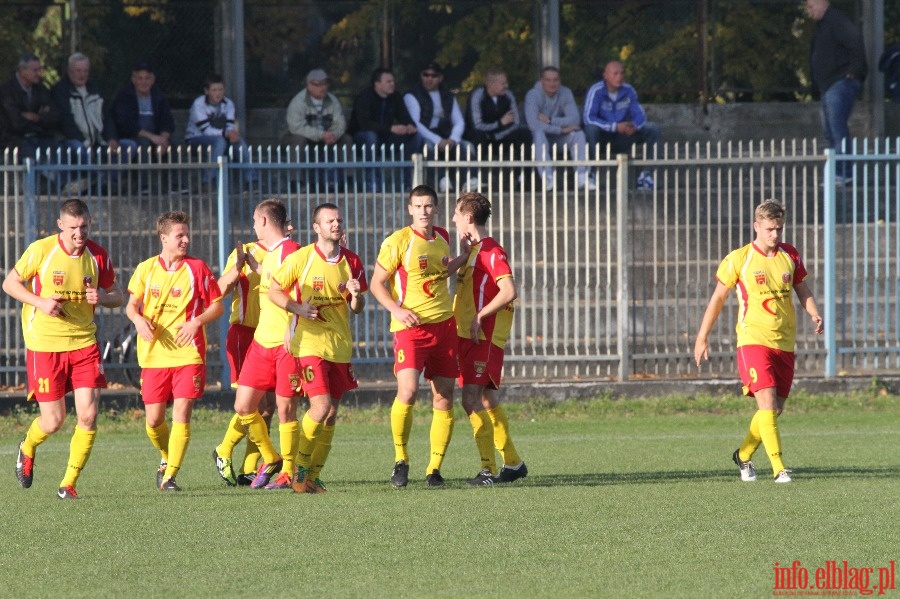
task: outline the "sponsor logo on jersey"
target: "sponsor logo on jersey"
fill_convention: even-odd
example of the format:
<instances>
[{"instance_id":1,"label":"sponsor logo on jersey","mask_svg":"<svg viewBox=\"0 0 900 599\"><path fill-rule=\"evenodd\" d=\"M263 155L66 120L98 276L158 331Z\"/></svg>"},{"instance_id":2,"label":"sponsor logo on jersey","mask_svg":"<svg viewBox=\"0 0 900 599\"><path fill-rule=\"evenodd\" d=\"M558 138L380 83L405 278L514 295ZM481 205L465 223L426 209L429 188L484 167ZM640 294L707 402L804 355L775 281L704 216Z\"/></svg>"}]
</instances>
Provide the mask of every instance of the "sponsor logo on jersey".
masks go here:
<instances>
[{"instance_id":1,"label":"sponsor logo on jersey","mask_svg":"<svg viewBox=\"0 0 900 599\"><path fill-rule=\"evenodd\" d=\"M182 289L180 288L174 287L171 291L171 296L174 298L179 298L182 294Z\"/></svg>"},{"instance_id":2,"label":"sponsor logo on jersey","mask_svg":"<svg viewBox=\"0 0 900 599\"><path fill-rule=\"evenodd\" d=\"M782 274L782 282L786 284L791 282L791 274L786 272Z\"/></svg>"}]
</instances>

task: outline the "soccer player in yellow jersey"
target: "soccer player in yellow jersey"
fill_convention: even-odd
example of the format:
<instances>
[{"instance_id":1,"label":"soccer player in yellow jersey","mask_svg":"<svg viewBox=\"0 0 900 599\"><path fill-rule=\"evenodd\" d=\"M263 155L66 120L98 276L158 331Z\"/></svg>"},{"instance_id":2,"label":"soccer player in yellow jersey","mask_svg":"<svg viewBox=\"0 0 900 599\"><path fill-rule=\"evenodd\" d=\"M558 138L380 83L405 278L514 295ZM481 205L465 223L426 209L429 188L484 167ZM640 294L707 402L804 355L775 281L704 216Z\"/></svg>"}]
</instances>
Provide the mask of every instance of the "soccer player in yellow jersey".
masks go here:
<instances>
[{"instance_id":1,"label":"soccer player in yellow jersey","mask_svg":"<svg viewBox=\"0 0 900 599\"><path fill-rule=\"evenodd\" d=\"M488 233L486 224L491 214L491 205L487 198L478 193L470 192L458 197L453 218L464 252L462 264L458 258L451 263L451 270L458 266L454 312L459 340L458 352L460 371L459 383L462 387L462 405L470 419L481 460L481 471L468 483L474 485L490 485L496 482L510 482L527 476L528 471L509 435L509 423L496 392L500 387L505 345L511 328L517 289L506 251ZM498 474L494 452L495 445L504 463Z\"/></svg>"},{"instance_id":2,"label":"soccer player in yellow jersey","mask_svg":"<svg viewBox=\"0 0 900 599\"><path fill-rule=\"evenodd\" d=\"M183 211L163 213L157 220L157 229L161 242L161 253L137 265L128 286L130 297L126 306L126 315L134 323L138 335L137 352L141 372L141 393L146 415L146 431L152 443L161 452L161 462L157 472L157 487L163 491L181 491L175 480L181 466L191 437L190 421L194 404L203 394L206 378L206 343L205 325L220 317L224 311L215 277L204 262L187 254L190 243L189 218ZM171 431L166 421L166 410L170 402L173 406Z\"/></svg>"},{"instance_id":3,"label":"soccer player in yellow jersey","mask_svg":"<svg viewBox=\"0 0 900 599\"><path fill-rule=\"evenodd\" d=\"M313 211L313 227L318 240L288 256L274 276L268 294L273 304L298 316L291 342L291 353L298 358L303 376L303 390L309 398L310 407L301 421L297 458L297 470L293 485L294 492L303 493L320 493L326 490L319 476L331 447L339 404L344 393L358 386L350 362L354 342L350 328L350 313L359 314L365 306L364 294L368 288L363 264L358 256L340 245L344 234L343 218L337 205L324 202Z\"/></svg>"},{"instance_id":4,"label":"soccer player in yellow jersey","mask_svg":"<svg viewBox=\"0 0 900 599\"><path fill-rule=\"evenodd\" d=\"M71 441L67 469L58 489L59 499L75 499L77 480L90 455L95 439L100 390L106 386L101 355L96 340L95 310L97 305L113 308L123 304L124 296L116 281L113 266L105 249L88 238L92 220L87 205L79 199L69 199L62 204L58 221L59 233L34 242L27 249L3 281L2 290L22 304L22 325L26 349L28 396L38 401L39 416L33 421L18 449L15 471L22 488L31 488L36 448L62 427L66 416L65 394L73 390L77 422Z\"/></svg>"},{"instance_id":5,"label":"soccer player in yellow jersey","mask_svg":"<svg viewBox=\"0 0 900 599\"><path fill-rule=\"evenodd\" d=\"M294 462L300 434L297 412L301 383L300 367L297 359L289 352L286 334L293 316L268 300L268 291L274 275L287 257L301 247L287 236L288 219L286 206L278 200L270 199L262 202L256 207L253 217L255 234L267 252L256 268L260 278L258 302L260 307L259 322L239 376L235 402L235 409L250 441L258 447L263 460L251 484L250 488L289 489L294 470ZM275 450L268 433L268 428L259 411L260 400L267 391L274 391L279 418L280 455ZM221 465L219 458L231 457L220 453L228 448L241 431L229 428L221 445L216 448L217 466Z\"/></svg>"},{"instance_id":6,"label":"soccer player in yellow jersey","mask_svg":"<svg viewBox=\"0 0 900 599\"><path fill-rule=\"evenodd\" d=\"M247 244L239 243L227 259L223 274L217 282L223 297L232 294L232 306L226 342L226 353L230 368L231 387L236 389L240 373L259 320L259 291L260 275L251 267L251 263L258 268L267 251L261 244L256 242ZM233 433L226 436L222 447L214 449L214 459L220 475L229 486L251 484L257 470L257 465L261 456L258 447L248 438L244 457L239 473L235 473L231 458L235 446L247 433L236 412L228 426ZM260 402L259 411L267 427L271 427L271 419L275 409L275 392L266 392Z\"/></svg>"},{"instance_id":7,"label":"soccer player in yellow jersey","mask_svg":"<svg viewBox=\"0 0 900 599\"><path fill-rule=\"evenodd\" d=\"M769 457L776 483L791 483L791 471L784 466L777 418L782 412L793 381L795 340L797 326L791 291L796 293L801 305L811 317L816 334L823 334L823 322L814 297L805 280L808 275L796 248L780 241L784 225L785 208L775 200L766 200L755 209L754 228L756 236L753 242L728 254L716 272L717 283L705 312L695 343L694 356L698 366L709 356L708 336L723 307L730 289L736 288L740 304L737 325L737 362L744 394L755 398L758 409L750 423L748 435L732 457L738 467L743 481L756 481L756 472L751 460L753 454L762 442Z\"/></svg>"},{"instance_id":8,"label":"soccer player in yellow jersey","mask_svg":"<svg viewBox=\"0 0 900 599\"><path fill-rule=\"evenodd\" d=\"M434 225L438 207L437 192L425 185L420 185L409 193L408 211L412 219L411 225L393 233L382 243L372 277L370 291L377 301L391 313L391 330L394 334L394 370L399 389L391 410L391 426L395 449L395 462L390 482L396 489L408 485L409 457L407 448L412 422L412 409L417 397L420 372L430 381L432 393L431 457L426 470L426 483L432 487L443 487L444 480L439 471L452 434L454 381L458 375L456 327L448 283L450 258L449 235L447 230Z\"/></svg>"}]
</instances>

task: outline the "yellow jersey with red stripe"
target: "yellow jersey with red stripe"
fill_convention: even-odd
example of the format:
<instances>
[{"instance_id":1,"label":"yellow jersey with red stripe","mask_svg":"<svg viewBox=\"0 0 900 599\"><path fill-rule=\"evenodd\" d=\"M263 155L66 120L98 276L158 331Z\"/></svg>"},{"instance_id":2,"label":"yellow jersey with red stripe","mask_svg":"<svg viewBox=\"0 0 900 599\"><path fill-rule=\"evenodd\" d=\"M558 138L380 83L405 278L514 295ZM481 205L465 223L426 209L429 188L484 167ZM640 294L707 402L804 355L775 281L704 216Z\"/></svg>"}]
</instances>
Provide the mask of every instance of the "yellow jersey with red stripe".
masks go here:
<instances>
[{"instance_id":1,"label":"yellow jersey with red stripe","mask_svg":"<svg viewBox=\"0 0 900 599\"><path fill-rule=\"evenodd\" d=\"M735 288L739 304L739 309L736 330L738 347L745 345L761 345L779 350L793 352L795 348L796 328L796 318L792 295L794 285L804 281L809 276L795 247L780 242L773 256L768 256L752 243L729 253L717 269L716 278L728 288Z\"/></svg>"},{"instance_id":2,"label":"yellow jersey with red stripe","mask_svg":"<svg viewBox=\"0 0 900 599\"><path fill-rule=\"evenodd\" d=\"M22 327L25 344L28 350L46 352L61 352L81 349L96 343L96 325L94 321L95 306L85 302L86 287L89 283L94 289L107 289L115 283L114 269L106 250L91 240L87 241L83 250L77 254L68 254L57 234L32 242L15 265L15 269L29 290L41 298L56 297L63 303L61 317L51 317L31 305L22 304Z\"/></svg>"},{"instance_id":3,"label":"yellow jersey with red stripe","mask_svg":"<svg viewBox=\"0 0 900 599\"><path fill-rule=\"evenodd\" d=\"M499 292L498 281L504 278L511 277L512 273L506 251L493 238L487 237L471 247L467 261L458 271L456 294L454 301L454 315L456 319L458 336L462 338L470 338L470 324L480 310L494 299ZM504 347L511 329L515 306L511 303L496 313L482 320L480 339L489 341L500 348Z\"/></svg>"},{"instance_id":4,"label":"yellow jersey with red stripe","mask_svg":"<svg viewBox=\"0 0 900 599\"><path fill-rule=\"evenodd\" d=\"M148 342L138 336L137 348L138 362L142 368L168 368L205 363L207 343L204 326L199 328L192 342L180 347L175 344L174 338L178 331L177 326L195 318L204 312L214 302L222 299L215 277L207 265L199 259L188 256L173 270L169 270L159 255L138 264L128 286L128 291L142 300L141 314L155 326L153 342Z\"/></svg>"},{"instance_id":5,"label":"yellow jersey with red stripe","mask_svg":"<svg viewBox=\"0 0 900 599\"><path fill-rule=\"evenodd\" d=\"M232 295L231 315L229 320L230 324L239 324L256 329L259 319L259 293L260 275L251 269L246 263L238 276ZM259 262L263 260L267 252L265 248L256 242L244 244L243 249L245 253L251 255ZM236 265L237 255L236 251L232 251L222 272L226 273Z\"/></svg>"},{"instance_id":6,"label":"yellow jersey with red stripe","mask_svg":"<svg viewBox=\"0 0 900 599\"><path fill-rule=\"evenodd\" d=\"M258 299L260 310L259 321L253 339L266 348L272 348L283 344L285 335L289 327L293 329L292 319L296 321L295 316L273 304L268 298L268 291L273 277L287 257L299 249L300 245L295 241L288 238L284 238L271 248L264 248L267 252L260 264L261 268ZM296 301L300 301L296 298L292 297Z\"/></svg>"},{"instance_id":7,"label":"yellow jersey with red stripe","mask_svg":"<svg viewBox=\"0 0 900 599\"><path fill-rule=\"evenodd\" d=\"M287 257L273 279L273 285L279 285L293 297L299 297L302 302L317 306L319 316L314 320L298 318L291 343L291 354L300 357L316 356L335 363L349 363L352 355L353 341L350 325L349 302L351 298L346 286L350 279L358 279L362 293L368 290L364 266L358 255L342 247L336 259L329 260L315 244L310 244Z\"/></svg>"},{"instance_id":8,"label":"yellow jersey with red stripe","mask_svg":"<svg viewBox=\"0 0 900 599\"><path fill-rule=\"evenodd\" d=\"M448 267L450 259L449 233L441 227L433 227L432 239L426 238L409 226L390 235L382 244L377 259L378 264L390 275L389 288L392 297L398 305L415 313L422 324L442 322L453 316L452 299L450 295L448 281ZM404 325L392 317L391 332L406 329Z\"/></svg>"}]
</instances>

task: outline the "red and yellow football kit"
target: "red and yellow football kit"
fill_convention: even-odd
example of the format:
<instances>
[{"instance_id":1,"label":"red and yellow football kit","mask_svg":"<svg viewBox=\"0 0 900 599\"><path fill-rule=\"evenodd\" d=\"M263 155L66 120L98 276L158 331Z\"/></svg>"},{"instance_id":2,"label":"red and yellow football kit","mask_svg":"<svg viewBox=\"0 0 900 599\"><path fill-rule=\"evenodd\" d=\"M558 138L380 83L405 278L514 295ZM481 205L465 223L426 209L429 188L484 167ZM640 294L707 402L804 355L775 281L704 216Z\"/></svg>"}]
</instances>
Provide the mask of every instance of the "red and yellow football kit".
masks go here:
<instances>
[{"instance_id":1,"label":"red and yellow football kit","mask_svg":"<svg viewBox=\"0 0 900 599\"><path fill-rule=\"evenodd\" d=\"M107 289L115 283L115 274L108 254L104 248L92 241L88 240L83 251L76 255L67 254L57 234L34 242L29 246L15 265L15 269L31 292L43 298L56 297L64 303L62 317L50 317L31 305L22 304L22 324L24 341L28 350L44 352L59 352L80 349L96 343L95 307L85 301L87 283L96 289Z\"/></svg>"},{"instance_id":2,"label":"red and yellow football kit","mask_svg":"<svg viewBox=\"0 0 900 599\"><path fill-rule=\"evenodd\" d=\"M148 342L139 336L137 345L138 361L142 368L171 368L192 364L205 364L206 346L205 327L200 327L191 343L178 347L174 341L178 325L193 319L203 313L213 302L221 300L221 295L213 273L203 261L189 256L182 260L175 270L169 271L159 255L138 264L128 286L128 291L142 299L142 315L153 323L155 328L153 342Z\"/></svg>"},{"instance_id":3,"label":"red and yellow football kit","mask_svg":"<svg viewBox=\"0 0 900 599\"><path fill-rule=\"evenodd\" d=\"M448 283L448 266L450 259L449 234L444 228L433 227L434 234L432 239L426 239L409 226L394 233L383 242L376 261L391 277L388 288L397 304L415 313L422 324L442 322L453 316L452 303ZM395 332L407 328L401 323L392 317L390 331Z\"/></svg>"}]
</instances>

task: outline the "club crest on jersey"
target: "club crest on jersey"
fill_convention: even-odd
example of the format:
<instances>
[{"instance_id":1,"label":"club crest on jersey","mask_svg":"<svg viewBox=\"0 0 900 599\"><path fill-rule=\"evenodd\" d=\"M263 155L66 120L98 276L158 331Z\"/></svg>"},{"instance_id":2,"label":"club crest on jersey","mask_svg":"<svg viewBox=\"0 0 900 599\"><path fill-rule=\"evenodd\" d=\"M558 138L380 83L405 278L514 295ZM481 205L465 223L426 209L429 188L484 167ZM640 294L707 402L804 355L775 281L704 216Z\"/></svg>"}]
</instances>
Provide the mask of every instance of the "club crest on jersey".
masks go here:
<instances>
[{"instance_id":1,"label":"club crest on jersey","mask_svg":"<svg viewBox=\"0 0 900 599\"><path fill-rule=\"evenodd\" d=\"M766 277L765 272L761 271L756 271L755 273L754 271L754 276L755 280L758 285L765 285L766 283Z\"/></svg>"},{"instance_id":2,"label":"club crest on jersey","mask_svg":"<svg viewBox=\"0 0 900 599\"><path fill-rule=\"evenodd\" d=\"M322 291L325 286L325 277L314 277L313 282L313 291Z\"/></svg>"},{"instance_id":3,"label":"club crest on jersey","mask_svg":"<svg viewBox=\"0 0 900 599\"><path fill-rule=\"evenodd\" d=\"M52 278L54 285L59 286L63 285L64 279L64 271L54 271Z\"/></svg>"},{"instance_id":4,"label":"club crest on jersey","mask_svg":"<svg viewBox=\"0 0 900 599\"><path fill-rule=\"evenodd\" d=\"M418 261L420 270L426 270L428 266L428 259L427 255L422 255L418 257Z\"/></svg>"},{"instance_id":5,"label":"club crest on jersey","mask_svg":"<svg viewBox=\"0 0 900 599\"><path fill-rule=\"evenodd\" d=\"M90 285L92 285L93 280L92 276L88 275L88 276L83 277L83 285L86 287Z\"/></svg>"},{"instance_id":6,"label":"club crest on jersey","mask_svg":"<svg viewBox=\"0 0 900 599\"><path fill-rule=\"evenodd\" d=\"M791 274L786 272L782 274L782 280L784 284L790 283L791 279Z\"/></svg>"},{"instance_id":7,"label":"club crest on jersey","mask_svg":"<svg viewBox=\"0 0 900 599\"><path fill-rule=\"evenodd\" d=\"M201 376L197 375L193 375L193 384L196 392L201 390Z\"/></svg>"},{"instance_id":8,"label":"club crest on jersey","mask_svg":"<svg viewBox=\"0 0 900 599\"><path fill-rule=\"evenodd\" d=\"M171 291L171 296L174 298L179 298L182 294L182 289L180 288L174 287Z\"/></svg>"},{"instance_id":9,"label":"club crest on jersey","mask_svg":"<svg viewBox=\"0 0 900 599\"><path fill-rule=\"evenodd\" d=\"M161 286L159 285L151 285L150 290L151 296L154 298L160 298L161 294Z\"/></svg>"}]
</instances>

